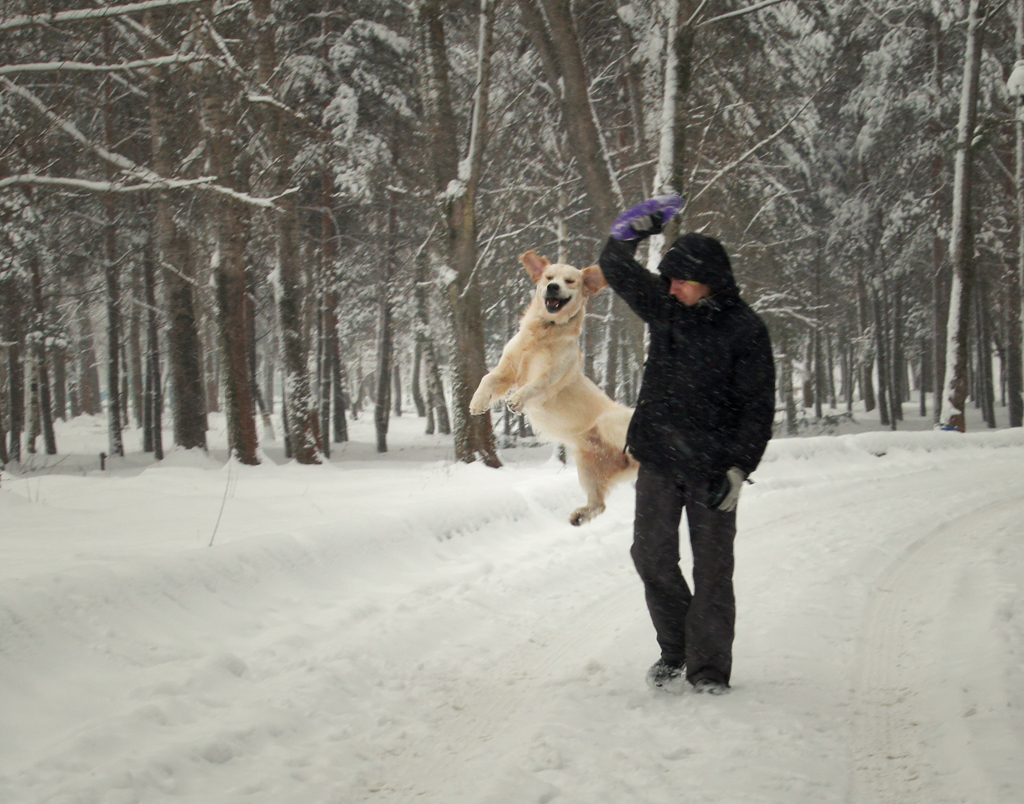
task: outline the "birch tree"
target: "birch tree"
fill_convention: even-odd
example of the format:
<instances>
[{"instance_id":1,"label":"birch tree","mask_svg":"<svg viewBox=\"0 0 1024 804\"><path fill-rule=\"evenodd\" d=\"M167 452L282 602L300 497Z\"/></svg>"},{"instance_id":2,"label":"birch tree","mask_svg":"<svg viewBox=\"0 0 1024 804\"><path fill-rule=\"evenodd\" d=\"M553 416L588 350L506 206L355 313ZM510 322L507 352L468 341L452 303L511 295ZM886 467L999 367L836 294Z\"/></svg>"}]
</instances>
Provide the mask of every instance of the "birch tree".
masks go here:
<instances>
[{"instance_id":1,"label":"birch tree","mask_svg":"<svg viewBox=\"0 0 1024 804\"><path fill-rule=\"evenodd\" d=\"M973 141L977 120L978 90L982 51L983 20L986 10L986 0L970 0L967 17L967 42L964 60L954 171L952 219L949 256L953 271L947 328L946 369L939 420L941 429L963 431L967 430L964 412L967 394L967 346L970 308L974 286L974 237L971 209L971 198L973 167Z\"/></svg>"}]
</instances>

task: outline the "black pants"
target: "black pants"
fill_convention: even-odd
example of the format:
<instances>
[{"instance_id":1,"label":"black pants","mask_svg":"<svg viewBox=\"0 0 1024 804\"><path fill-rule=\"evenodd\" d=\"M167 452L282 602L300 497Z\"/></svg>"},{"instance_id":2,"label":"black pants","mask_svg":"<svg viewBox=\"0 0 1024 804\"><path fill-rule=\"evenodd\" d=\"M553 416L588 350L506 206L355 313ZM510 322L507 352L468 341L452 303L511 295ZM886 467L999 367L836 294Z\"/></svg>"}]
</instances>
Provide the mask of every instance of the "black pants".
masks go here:
<instances>
[{"instance_id":1,"label":"black pants","mask_svg":"<svg viewBox=\"0 0 1024 804\"><path fill-rule=\"evenodd\" d=\"M676 663L685 662L688 680L708 676L728 683L731 671L735 616L735 604L732 579L734 564L733 545L736 528L735 512L721 512L702 505L703 493L696 494L674 478L642 465L636 482L636 509L632 558L645 587L646 600L664 659ZM691 592L680 570L679 525L685 507L694 562L693 572L695 589Z\"/></svg>"}]
</instances>

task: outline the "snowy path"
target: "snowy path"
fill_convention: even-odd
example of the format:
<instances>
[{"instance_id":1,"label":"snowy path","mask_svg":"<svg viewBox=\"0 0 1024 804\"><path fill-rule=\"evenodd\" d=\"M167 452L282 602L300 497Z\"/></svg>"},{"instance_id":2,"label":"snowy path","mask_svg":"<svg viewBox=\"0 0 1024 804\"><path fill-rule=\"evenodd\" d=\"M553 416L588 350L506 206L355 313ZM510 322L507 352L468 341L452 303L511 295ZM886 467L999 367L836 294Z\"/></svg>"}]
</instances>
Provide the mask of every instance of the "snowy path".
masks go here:
<instances>
[{"instance_id":1,"label":"snowy path","mask_svg":"<svg viewBox=\"0 0 1024 804\"><path fill-rule=\"evenodd\" d=\"M7 478L0 494L1 544L19 556L0 585L0 802L24 802L443 802L449 804L696 802L1010 803L1024 800L1024 603L1024 436L1011 432L971 436L950 449L942 434L886 434L777 443L743 497L737 555L738 627L733 694L721 698L656 696L643 688L643 673L657 652L628 552L632 514L630 489L617 491L606 514L579 530L563 522L580 495L572 472L533 462L498 473L475 467L263 467L252 470L150 469L133 478L47 478L44 485ZM226 488L231 492L216 548L198 549ZM156 510L156 523L111 536L109 522L142 522Z\"/></svg>"}]
</instances>

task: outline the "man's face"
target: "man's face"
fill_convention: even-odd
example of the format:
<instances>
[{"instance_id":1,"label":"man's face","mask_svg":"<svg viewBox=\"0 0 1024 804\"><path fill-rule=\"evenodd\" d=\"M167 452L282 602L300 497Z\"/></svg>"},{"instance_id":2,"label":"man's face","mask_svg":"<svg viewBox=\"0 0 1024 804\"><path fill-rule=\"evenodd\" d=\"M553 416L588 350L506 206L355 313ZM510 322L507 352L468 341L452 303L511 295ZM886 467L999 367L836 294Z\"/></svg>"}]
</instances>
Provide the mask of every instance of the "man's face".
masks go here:
<instances>
[{"instance_id":1,"label":"man's face","mask_svg":"<svg viewBox=\"0 0 1024 804\"><path fill-rule=\"evenodd\" d=\"M670 294L680 302L687 306L693 306L703 299L710 295L710 290L709 286L698 282L687 280L681 280L672 278L669 290Z\"/></svg>"}]
</instances>

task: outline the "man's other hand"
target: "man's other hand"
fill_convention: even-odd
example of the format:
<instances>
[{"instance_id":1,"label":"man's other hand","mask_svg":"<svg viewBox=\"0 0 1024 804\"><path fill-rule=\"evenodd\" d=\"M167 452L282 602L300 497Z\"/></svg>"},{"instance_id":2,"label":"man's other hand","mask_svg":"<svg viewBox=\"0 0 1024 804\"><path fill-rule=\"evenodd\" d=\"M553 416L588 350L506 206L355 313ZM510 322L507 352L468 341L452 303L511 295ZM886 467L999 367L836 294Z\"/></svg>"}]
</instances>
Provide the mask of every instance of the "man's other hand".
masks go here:
<instances>
[{"instance_id":1,"label":"man's other hand","mask_svg":"<svg viewBox=\"0 0 1024 804\"><path fill-rule=\"evenodd\" d=\"M726 473L725 484L729 487L725 489L725 495L721 502L716 506L717 510L724 512L731 512L736 510L742 486L746 478L746 473L737 467L732 467Z\"/></svg>"}]
</instances>

